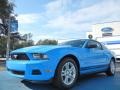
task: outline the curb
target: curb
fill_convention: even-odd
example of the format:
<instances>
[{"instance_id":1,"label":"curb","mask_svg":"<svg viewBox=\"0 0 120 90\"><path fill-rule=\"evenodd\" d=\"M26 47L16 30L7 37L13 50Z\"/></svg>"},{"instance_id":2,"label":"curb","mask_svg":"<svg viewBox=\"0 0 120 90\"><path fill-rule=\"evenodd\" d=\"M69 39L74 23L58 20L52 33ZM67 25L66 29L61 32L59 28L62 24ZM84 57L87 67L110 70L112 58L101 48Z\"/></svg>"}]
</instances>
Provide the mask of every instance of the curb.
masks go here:
<instances>
[{"instance_id":1,"label":"curb","mask_svg":"<svg viewBox=\"0 0 120 90\"><path fill-rule=\"evenodd\" d=\"M0 63L2 63L6 62L6 58L0 58Z\"/></svg>"}]
</instances>

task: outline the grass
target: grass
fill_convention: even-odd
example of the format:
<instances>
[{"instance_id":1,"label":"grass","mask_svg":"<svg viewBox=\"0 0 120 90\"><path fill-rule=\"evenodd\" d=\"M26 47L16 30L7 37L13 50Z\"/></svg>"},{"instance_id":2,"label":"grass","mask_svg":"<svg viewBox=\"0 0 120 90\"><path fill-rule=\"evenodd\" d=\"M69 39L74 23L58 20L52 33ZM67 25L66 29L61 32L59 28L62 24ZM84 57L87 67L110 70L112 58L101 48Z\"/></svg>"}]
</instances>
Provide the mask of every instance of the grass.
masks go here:
<instances>
[{"instance_id":1,"label":"grass","mask_svg":"<svg viewBox=\"0 0 120 90\"><path fill-rule=\"evenodd\" d=\"M2 64L0 61L0 71L1 71L5 70L5 66L3 62Z\"/></svg>"},{"instance_id":2,"label":"grass","mask_svg":"<svg viewBox=\"0 0 120 90\"><path fill-rule=\"evenodd\" d=\"M6 70L5 69L5 67L1 67L0 65L0 71Z\"/></svg>"}]
</instances>

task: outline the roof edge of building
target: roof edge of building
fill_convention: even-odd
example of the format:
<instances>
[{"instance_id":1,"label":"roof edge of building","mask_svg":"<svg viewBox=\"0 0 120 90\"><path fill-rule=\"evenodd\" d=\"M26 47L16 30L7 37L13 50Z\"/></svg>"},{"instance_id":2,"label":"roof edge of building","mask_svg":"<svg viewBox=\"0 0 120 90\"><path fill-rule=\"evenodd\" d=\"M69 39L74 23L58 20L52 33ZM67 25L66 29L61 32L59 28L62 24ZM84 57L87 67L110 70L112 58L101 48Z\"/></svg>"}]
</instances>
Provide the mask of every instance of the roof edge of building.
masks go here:
<instances>
[{"instance_id":1,"label":"roof edge of building","mask_svg":"<svg viewBox=\"0 0 120 90\"><path fill-rule=\"evenodd\" d=\"M107 22L96 23L92 25L94 25L107 23L119 22L120 22L120 21L107 21L109 22L105 21Z\"/></svg>"}]
</instances>

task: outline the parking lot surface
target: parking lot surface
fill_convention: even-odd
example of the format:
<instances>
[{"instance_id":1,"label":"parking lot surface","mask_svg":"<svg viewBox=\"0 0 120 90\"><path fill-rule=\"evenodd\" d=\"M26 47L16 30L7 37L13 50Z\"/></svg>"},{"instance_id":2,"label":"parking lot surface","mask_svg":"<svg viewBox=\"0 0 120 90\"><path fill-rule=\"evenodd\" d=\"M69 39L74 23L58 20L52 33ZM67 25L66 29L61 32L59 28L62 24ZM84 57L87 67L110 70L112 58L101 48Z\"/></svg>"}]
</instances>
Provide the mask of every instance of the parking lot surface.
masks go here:
<instances>
[{"instance_id":1,"label":"parking lot surface","mask_svg":"<svg viewBox=\"0 0 120 90\"><path fill-rule=\"evenodd\" d=\"M91 75L83 76L80 78L74 87L69 90L120 90L120 70L118 67L115 75L116 76L112 76L108 77L103 73ZM4 71L0 71L0 90L56 90L58 89L54 87L50 84L35 83L26 81L18 78L13 77L10 75L9 74L6 70L2 70Z\"/></svg>"}]
</instances>

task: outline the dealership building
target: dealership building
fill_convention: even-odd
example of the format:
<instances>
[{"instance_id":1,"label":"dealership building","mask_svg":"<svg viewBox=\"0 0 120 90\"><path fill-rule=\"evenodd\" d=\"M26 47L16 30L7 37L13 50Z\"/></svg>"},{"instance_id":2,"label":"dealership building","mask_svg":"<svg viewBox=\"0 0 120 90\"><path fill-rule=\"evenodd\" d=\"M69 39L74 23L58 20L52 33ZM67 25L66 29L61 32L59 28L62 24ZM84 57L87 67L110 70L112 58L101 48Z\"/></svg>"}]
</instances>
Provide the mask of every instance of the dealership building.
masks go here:
<instances>
[{"instance_id":1,"label":"dealership building","mask_svg":"<svg viewBox=\"0 0 120 90\"><path fill-rule=\"evenodd\" d=\"M99 37L105 37L116 36L120 35L120 21L113 21L115 22L110 22L100 23L92 25L92 31L91 32L87 32L86 36L89 37L87 36L92 35L93 39L95 39Z\"/></svg>"},{"instance_id":2,"label":"dealership building","mask_svg":"<svg viewBox=\"0 0 120 90\"><path fill-rule=\"evenodd\" d=\"M107 48L113 52L117 59L117 61L118 59L120 63L120 21L116 21L114 22L109 22L96 24L92 25L92 31L91 32L87 32L86 36L88 37L89 35L89 38L92 38L104 44Z\"/></svg>"}]
</instances>

